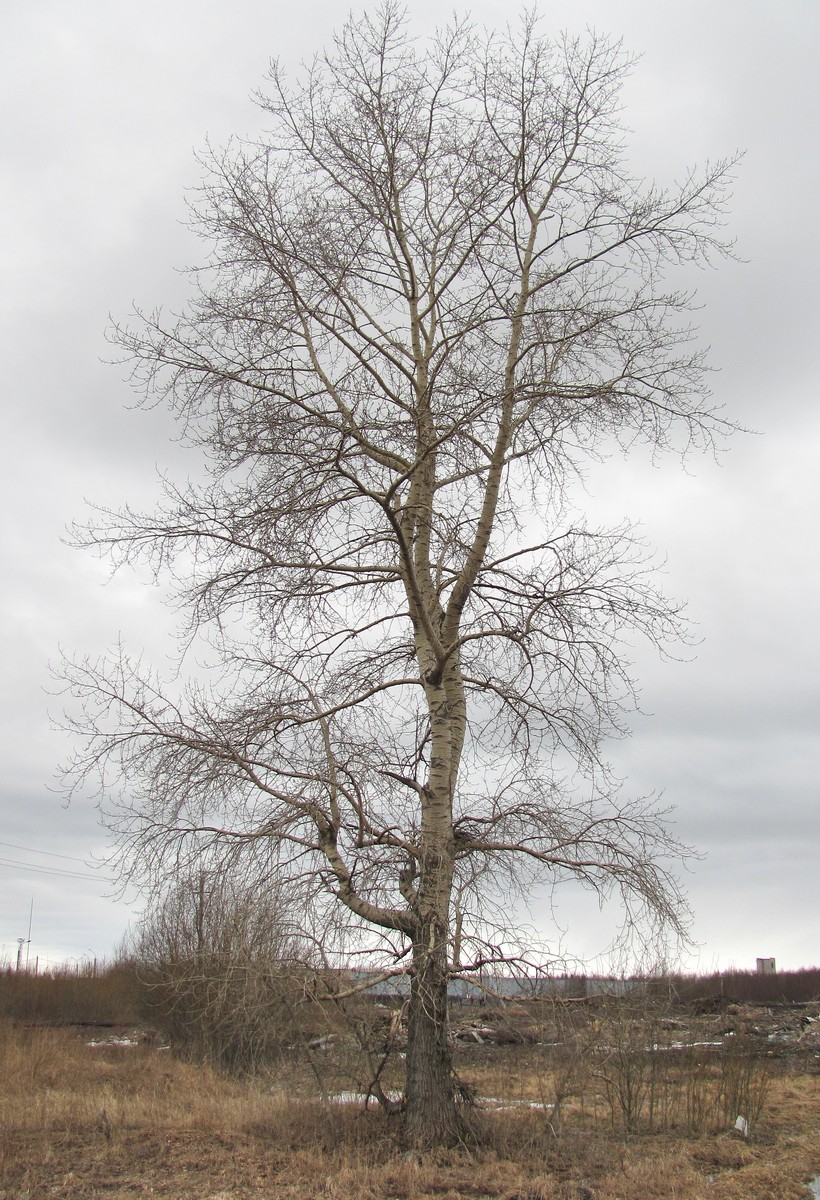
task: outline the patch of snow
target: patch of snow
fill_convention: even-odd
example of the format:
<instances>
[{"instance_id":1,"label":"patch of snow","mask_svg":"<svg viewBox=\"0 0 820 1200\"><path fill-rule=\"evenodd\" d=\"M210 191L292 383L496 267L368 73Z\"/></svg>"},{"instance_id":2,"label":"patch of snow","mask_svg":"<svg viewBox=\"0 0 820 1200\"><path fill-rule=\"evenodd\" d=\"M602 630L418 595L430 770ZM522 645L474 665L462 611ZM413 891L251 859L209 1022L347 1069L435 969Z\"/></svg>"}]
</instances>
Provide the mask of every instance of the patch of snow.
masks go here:
<instances>
[{"instance_id":1,"label":"patch of snow","mask_svg":"<svg viewBox=\"0 0 820 1200\"><path fill-rule=\"evenodd\" d=\"M677 1051L698 1048L723 1048L724 1041L699 1041L697 1042L679 1042L668 1044L655 1044L647 1048L653 1051L661 1051L670 1050Z\"/></svg>"},{"instance_id":2,"label":"patch of snow","mask_svg":"<svg viewBox=\"0 0 820 1200\"><path fill-rule=\"evenodd\" d=\"M351 1104L358 1103L363 1104L369 1100L376 1102L375 1096L368 1096L364 1093L352 1091L339 1092L328 1096L328 1100L332 1103L343 1104ZM399 1102L402 1098L402 1092L390 1090L385 1092L387 1100Z\"/></svg>"},{"instance_id":3,"label":"patch of snow","mask_svg":"<svg viewBox=\"0 0 820 1200\"><path fill-rule=\"evenodd\" d=\"M93 1039L86 1042L86 1046L94 1048L104 1047L135 1047L139 1045L138 1041L127 1037L119 1038L115 1038L106 1039Z\"/></svg>"},{"instance_id":4,"label":"patch of snow","mask_svg":"<svg viewBox=\"0 0 820 1200\"><path fill-rule=\"evenodd\" d=\"M481 1105L490 1107L496 1111L501 1111L524 1107L534 1110L546 1110L546 1108L552 1106L540 1101L513 1100L490 1097L478 1096L477 1103Z\"/></svg>"}]
</instances>

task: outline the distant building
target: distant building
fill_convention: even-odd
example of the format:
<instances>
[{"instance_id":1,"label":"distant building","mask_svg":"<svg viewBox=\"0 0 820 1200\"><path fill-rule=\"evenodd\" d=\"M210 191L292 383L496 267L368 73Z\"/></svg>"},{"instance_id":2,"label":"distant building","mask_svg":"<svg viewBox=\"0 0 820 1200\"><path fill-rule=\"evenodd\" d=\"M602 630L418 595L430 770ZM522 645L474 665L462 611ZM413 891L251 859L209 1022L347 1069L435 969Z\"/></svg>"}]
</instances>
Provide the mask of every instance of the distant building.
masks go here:
<instances>
[{"instance_id":1,"label":"distant building","mask_svg":"<svg viewBox=\"0 0 820 1200\"><path fill-rule=\"evenodd\" d=\"M571 999L642 994L647 987L644 980L578 976L520 976L479 975L474 982L461 978L451 979L448 984L448 995L451 1001L483 1002L520 1001L545 997ZM406 998L410 991L410 975L399 974L384 978L377 970L358 970L349 971L350 981L358 985L366 984L371 976L374 981L365 991L374 998L387 1001Z\"/></svg>"},{"instance_id":2,"label":"distant building","mask_svg":"<svg viewBox=\"0 0 820 1200\"><path fill-rule=\"evenodd\" d=\"M756 958L756 966L757 974L762 975L772 975L776 974L776 961L774 957L768 958Z\"/></svg>"}]
</instances>

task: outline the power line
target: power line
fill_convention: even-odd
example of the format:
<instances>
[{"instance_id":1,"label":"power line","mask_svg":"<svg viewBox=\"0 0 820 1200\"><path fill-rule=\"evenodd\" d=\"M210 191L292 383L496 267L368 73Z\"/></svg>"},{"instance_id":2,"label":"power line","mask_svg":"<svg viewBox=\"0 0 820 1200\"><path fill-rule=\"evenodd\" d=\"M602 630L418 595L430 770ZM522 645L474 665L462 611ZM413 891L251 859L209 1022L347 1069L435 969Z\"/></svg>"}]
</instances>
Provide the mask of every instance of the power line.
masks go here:
<instances>
[{"instance_id":1,"label":"power line","mask_svg":"<svg viewBox=\"0 0 820 1200\"><path fill-rule=\"evenodd\" d=\"M0 866L6 866L26 870L37 873L41 873L69 879L85 879L108 883L113 882L100 876L84 873L74 872L57 868L38 866L0 857Z\"/></svg>"},{"instance_id":2,"label":"power line","mask_svg":"<svg viewBox=\"0 0 820 1200\"><path fill-rule=\"evenodd\" d=\"M18 844L0 841L0 846L4 846L51 857L55 857L86 864L87 860L83 858L45 851L30 847Z\"/></svg>"}]
</instances>

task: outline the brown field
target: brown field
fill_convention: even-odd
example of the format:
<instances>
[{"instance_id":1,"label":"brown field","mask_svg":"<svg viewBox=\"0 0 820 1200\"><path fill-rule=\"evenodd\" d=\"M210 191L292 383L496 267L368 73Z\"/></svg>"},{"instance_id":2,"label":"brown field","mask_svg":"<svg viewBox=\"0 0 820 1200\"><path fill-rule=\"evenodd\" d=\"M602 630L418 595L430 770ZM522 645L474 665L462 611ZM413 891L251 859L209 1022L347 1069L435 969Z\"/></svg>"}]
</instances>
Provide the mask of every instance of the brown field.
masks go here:
<instances>
[{"instance_id":1,"label":"brown field","mask_svg":"<svg viewBox=\"0 0 820 1200\"><path fill-rule=\"evenodd\" d=\"M327 1092L355 1087L356 1061L340 1052L323 1055L321 1074L291 1057L245 1081L220 1075L207 1066L183 1061L156 1044L88 1046L89 1029L32 1027L7 1021L0 1026L0 1195L1 1200L48 1197L155 1197L224 1200L253 1197L426 1200L594 1200L793 1200L810 1195L805 1182L820 1171L820 1059L815 1042L774 1051L755 1011L735 1006L734 1014L702 1017L687 1038L705 1041L729 1020L737 1029L728 1051L708 1047L682 1052L674 1046L684 1022L627 1009L553 1007L550 1014L523 1006L504 1012L503 1023L518 1042L458 1042L458 1074L476 1100L474 1145L424 1156L403 1153L399 1120L355 1103L316 1101L317 1077ZM730 1130L740 1103L753 1115L748 1141ZM462 1032L482 1024L468 1012L455 1022ZM397 1082L398 1060L384 1079L388 1086ZM665 1049L645 1052L663 1035Z\"/></svg>"}]
</instances>

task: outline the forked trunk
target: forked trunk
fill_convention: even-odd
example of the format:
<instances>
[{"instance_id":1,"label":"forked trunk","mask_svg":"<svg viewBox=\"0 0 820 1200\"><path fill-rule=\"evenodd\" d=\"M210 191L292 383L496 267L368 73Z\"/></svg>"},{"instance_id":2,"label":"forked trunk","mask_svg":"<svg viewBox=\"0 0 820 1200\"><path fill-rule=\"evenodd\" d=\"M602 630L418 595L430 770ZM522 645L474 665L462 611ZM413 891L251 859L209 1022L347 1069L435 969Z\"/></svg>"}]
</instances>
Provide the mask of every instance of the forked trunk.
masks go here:
<instances>
[{"instance_id":1,"label":"forked trunk","mask_svg":"<svg viewBox=\"0 0 820 1200\"><path fill-rule=\"evenodd\" d=\"M414 945L409 1014L406 1066L406 1113L405 1134L408 1144L416 1148L455 1144L463 1140L466 1132L462 1113L456 1099L451 1047L448 1037L448 980L446 939L435 940L439 930L427 929Z\"/></svg>"}]
</instances>

